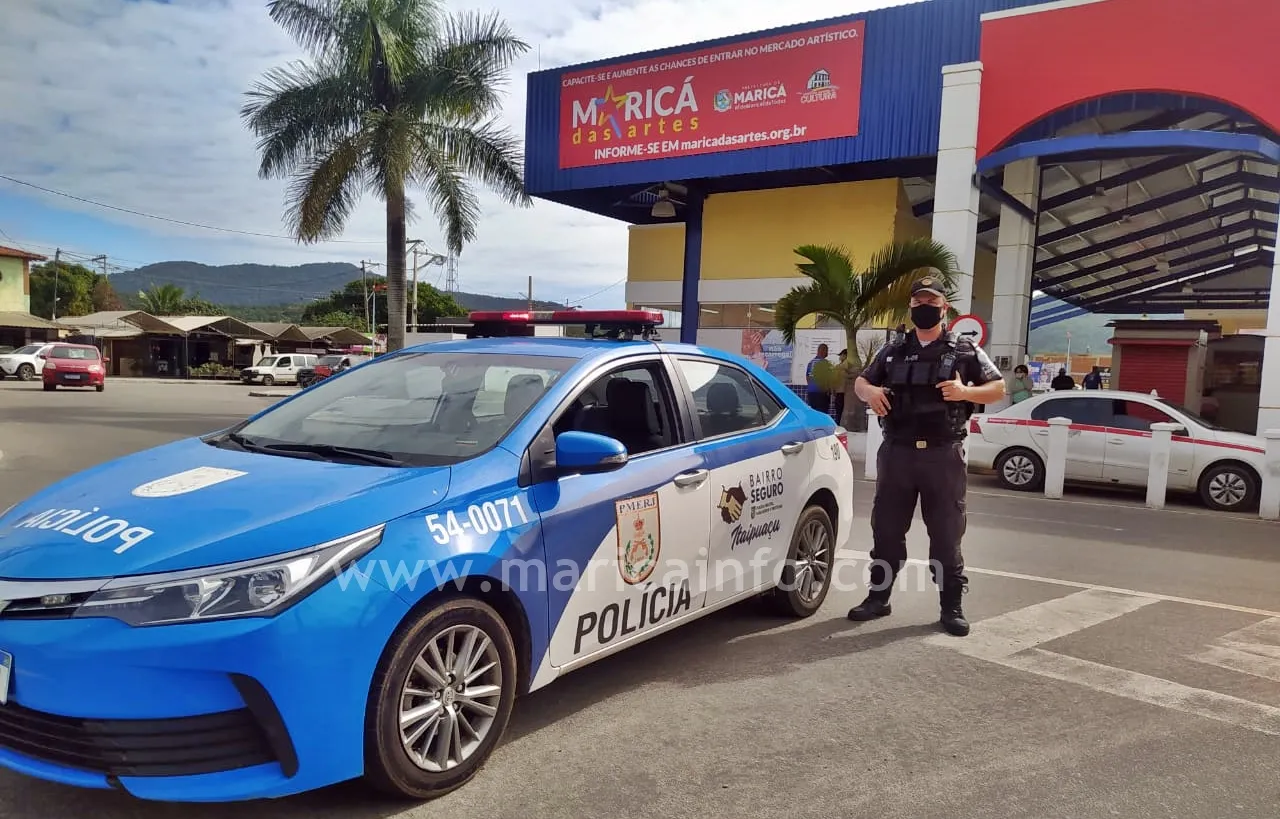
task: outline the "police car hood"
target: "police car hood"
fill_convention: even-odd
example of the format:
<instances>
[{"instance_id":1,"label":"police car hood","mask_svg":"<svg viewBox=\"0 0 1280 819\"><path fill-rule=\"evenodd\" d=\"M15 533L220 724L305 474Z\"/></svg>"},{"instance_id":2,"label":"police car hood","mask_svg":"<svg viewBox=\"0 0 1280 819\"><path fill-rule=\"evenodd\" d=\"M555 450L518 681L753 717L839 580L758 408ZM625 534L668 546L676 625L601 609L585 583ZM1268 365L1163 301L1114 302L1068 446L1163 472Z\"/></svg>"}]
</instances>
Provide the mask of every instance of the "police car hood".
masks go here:
<instances>
[{"instance_id":1,"label":"police car hood","mask_svg":"<svg viewBox=\"0 0 1280 819\"><path fill-rule=\"evenodd\" d=\"M193 438L123 457L64 479L17 505L0 519L0 579L65 579L109 577L191 569L268 557L341 537L436 504L448 493L449 468L403 469L326 462L222 449Z\"/></svg>"}]
</instances>

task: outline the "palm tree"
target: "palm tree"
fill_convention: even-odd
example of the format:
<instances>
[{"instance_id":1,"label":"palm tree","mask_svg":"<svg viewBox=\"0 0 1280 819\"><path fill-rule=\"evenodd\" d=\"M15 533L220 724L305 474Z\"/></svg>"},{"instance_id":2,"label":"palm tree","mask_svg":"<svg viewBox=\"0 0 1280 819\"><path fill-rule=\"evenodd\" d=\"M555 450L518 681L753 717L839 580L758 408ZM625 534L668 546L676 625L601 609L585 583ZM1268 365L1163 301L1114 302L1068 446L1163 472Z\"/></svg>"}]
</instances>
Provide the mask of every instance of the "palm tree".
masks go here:
<instances>
[{"instance_id":1,"label":"palm tree","mask_svg":"<svg viewBox=\"0 0 1280 819\"><path fill-rule=\"evenodd\" d=\"M469 181L476 178L512 205L532 203L524 189L519 139L499 124L500 90L510 65L529 48L495 15L446 15L437 0L271 0L269 14L313 59L273 69L250 91L241 115L260 142L262 178L292 177L286 220L300 242L313 243L340 234L361 193L369 192L385 201L386 215L389 351L403 348L406 316L406 223L412 209L405 192L408 185L421 186L440 221L448 249L456 256L475 236L482 209Z\"/></svg>"},{"instance_id":2,"label":"palm tree","mask_svg":"<svg viewBox=\"0 0 1280 819\"><path fill-rule=\"evenodd\" d=\"M147 291L139 291L137 298L142 310L156 316L169 316L176 315L182 312L187 300L183 287L170 283L159 285L152 285Z\"/></svg>"},{"instance_id":3,"label":"palm tree","mask_svg":"<svg viewBox=\"0 0 1280 819\"><path fill-rule=\"evenodd\" d=\"M838 323L845 330L850 370L855 373L862 369L863 364L857 339L858 332L881 319L895 325L906 320L909 314L909 295L911 283L927 271L942 281L948 292L952 292L959 272L955 255L943 245L928 239L912 239L888 244L874 253L864 269L856 270L848 251L838 246L807 245L796 248L795 253L806 260L796 268L812 281L796 287L776 303L775 324L789 344L794 343L799 323L810 315ZM853 379L846 379L845 417L839 420L849 429L862 429L864 414L853 390Z\"/></svg>"}]
</instances>

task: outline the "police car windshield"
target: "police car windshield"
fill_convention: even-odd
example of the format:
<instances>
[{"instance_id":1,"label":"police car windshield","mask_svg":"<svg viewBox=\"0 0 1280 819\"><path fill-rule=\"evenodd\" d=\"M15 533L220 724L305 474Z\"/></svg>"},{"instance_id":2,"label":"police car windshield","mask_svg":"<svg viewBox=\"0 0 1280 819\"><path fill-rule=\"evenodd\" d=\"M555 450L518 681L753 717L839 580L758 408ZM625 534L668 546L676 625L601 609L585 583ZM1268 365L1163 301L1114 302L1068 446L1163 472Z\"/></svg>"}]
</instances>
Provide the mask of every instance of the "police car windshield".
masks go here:
<instances>
[{"instance_id":1,"label":"police car windshield","mask_svg":"<svg viewBox=\"0 0 1280 819\"><path fill-rule=\"evenodd\" d=\"M333 447L384 453L407 466L438 466L456 463L483 453L496 445L557 379L577 361L571 358L473 353L412 352L389 356L323 381L235 430L237 440L249 442L255 449L281 447L281 452L309 447L317 452ZM235 446L220 438L214 445Z\"/></svg>"}]
</instances>

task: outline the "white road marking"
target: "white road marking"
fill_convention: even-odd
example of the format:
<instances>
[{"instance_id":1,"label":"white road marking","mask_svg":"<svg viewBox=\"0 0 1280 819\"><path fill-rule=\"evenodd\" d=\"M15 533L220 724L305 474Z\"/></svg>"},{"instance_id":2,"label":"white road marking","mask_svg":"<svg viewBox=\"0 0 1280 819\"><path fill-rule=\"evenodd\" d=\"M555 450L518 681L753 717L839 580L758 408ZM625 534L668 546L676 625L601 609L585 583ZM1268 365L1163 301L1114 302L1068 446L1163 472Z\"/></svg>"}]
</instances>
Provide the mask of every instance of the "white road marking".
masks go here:
<instances>
[{"instance_id":1,"label":"white road marking","mask_svg":"<svg viewBox=\"0 0 1280 819\"><path fill-rule=\"evenodd\" d=\"M1154 600L1178 603L1260 616L1270 618L1280 618L1280 612L1212 601L1195 599L1069 580L966 566L966 574L984 575L1042 583L1086 590L1106 591ZM852 550L840 550L836 555L838 559L853 560L870 560L869 553ZM909 559L908 563L912 565L928 566L927 561L920 559Z\"/></svg>"},{"instance_id":2,"label":"white road marking","mask_svg":"<svg viewBox=\"0 0 1280 819\"><path fill-rule=\"evenodd\" d=\"M1195 661L1240 673L1280 682L1280 618L1272 618L1225 635L1214 643L1208 650L1192 657Z\"/></svg>"},{"instance_id":3,"label":"white road marking","mask_svg":"<svg viewBox=\"0 0 1280 819\"><path fill-rule=\"evenodd\" d=\"M994 661L1001 661L1020 652L1134 612L1158 601L1114 592L1090 589L1023 608L983 620L967 639L960 641L946 635L931 636L926 642L946 645L968 655Z\"/></svg>"},{"instance_id":4,"label":"white road marking","mask_svg":"<svg viewBox=\"0 0 1280 819\"><path fill-rule=\"evenodd\" d=\"M1089 589L983 620L967 639L959 639L942 635L927 638L926 642L1001 666L1081 686L1104 693L1226 723L1263 733L1280 736L1280 708L1255 702L1041 649L1040 645L1131 613L1159 601L1109 590Z\"/></svg>"},{"instance_id":5,"label":"white road marking","mask_svg":"<svg viewBox=\"0 0 1280 819\"><path fill-rule=\"evenodd\" d=\"M1006 520L1013 520L1031 522L1042 524L1049 522L1043 517L1028 517L1008 515L988 512L968 511L968 517L988 517ZM1073 521L1059 521L1069 525L1072 530L1085 528L1096 529L1112 532L1125 532L1124 528Z\"/></svg>"},{"instance_id":6,"label":"white road marking","mask_svg":"<svg viewBox=\"0 0 1280 819\"><path fill-rule=\"evenodd\" d=\"M1164 679L1033 648L1027 653L992 661L1007 667L1082 686L1101 692L1188 714L1199 716L1266 734L1280 736L1280 708L1259 703L1208 690L1187 686ZM962 641L952 640L951 648Z\"/></svg>"},{"instance_id":7,"label":"white road marking","mask_svg":"<svg viewBox=\"0 0 1280 819\"><path fill-rule=\"evenodd\" d=\"M1237 649L1215 646L1200 654L1194 655L1192 659L1203 664L1212 665L1227 670L1280 682L1280 660L1262 655Z\"/></svg>"}]
</instances>

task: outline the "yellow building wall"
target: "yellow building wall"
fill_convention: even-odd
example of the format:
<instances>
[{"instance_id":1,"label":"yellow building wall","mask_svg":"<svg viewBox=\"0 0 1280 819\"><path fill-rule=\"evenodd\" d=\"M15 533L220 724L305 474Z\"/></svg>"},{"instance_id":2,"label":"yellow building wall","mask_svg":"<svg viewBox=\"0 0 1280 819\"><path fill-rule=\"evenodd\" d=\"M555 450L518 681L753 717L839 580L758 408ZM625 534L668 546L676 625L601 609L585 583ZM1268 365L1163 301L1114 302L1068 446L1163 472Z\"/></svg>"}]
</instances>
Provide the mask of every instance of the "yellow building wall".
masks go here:
<instances>
[{"instance_id":1,"label":"yellow building wall","mask_svg":"<svg viewBox=\"0 0 1280 819\"><path fill-rule=\"evenodd\" d=\"M931 236L930 224L915 217L901 179L886 179L714 195L705 204L701 279L708 280L803 278L796 269L795 247L805 244L842 245L850 252L856 264L865 264L872 254L890 241ZM638 282L673 282L682 279L685 226L680 223L634 226L628 232L628 280ZM980 249L975 263L973 299L974 310L989 320L993 295L995 254Z\"/></svg>"},{"instance_id":2,"label":"yellow building wall","mask_svg":"<svg viewBox=\"0 0 1280 819\"><path fill-rule=\"evenodd\" d=\"M26 277L27 263L21 259L9 257L0 257L0 311L29 312L29 297Z\"/></svg>"},{"instance_id":3,"label":"yellow building wall","mask_svg":"<svg viewBox=\"0 0 1280 819\"><path fill-rule=\"evenodd\" d=\"M845 246L858 259L865 259L878 247L891 240L894 232L893 215L898 180L892 179L712 195L707 200L704 213L701 279L709 280L800 277L793 248L805 244L833 244ZM629 231L628 278L633 281L679 281L682 277L684 232L683 224L656 226L636 226Z\"/></svg>"},{"instance_id":4,"label":"yellow building wall","mask_svg":"<svg viewBox=\"0 0 1280 819\"><path fill-rule=\"evenodd\" d=\"M1183 312L1185 320L1202 321L1218 321L1221 327L1223 335L1238 335L1243 330L1256 330L1265 329L1267 320L1267 310L1188 310Z\"/></svg>"}]
</instances>

